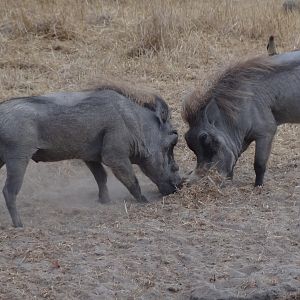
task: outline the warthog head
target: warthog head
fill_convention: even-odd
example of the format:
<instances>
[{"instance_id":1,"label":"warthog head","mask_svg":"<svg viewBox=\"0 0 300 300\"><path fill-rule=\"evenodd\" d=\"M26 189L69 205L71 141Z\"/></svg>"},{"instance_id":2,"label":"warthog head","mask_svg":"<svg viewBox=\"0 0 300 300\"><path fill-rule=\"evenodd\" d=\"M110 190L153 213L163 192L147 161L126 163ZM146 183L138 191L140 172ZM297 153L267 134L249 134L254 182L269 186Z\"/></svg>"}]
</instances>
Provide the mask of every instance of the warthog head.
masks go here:
<instances>
[{"instance_id":1,"label":"warthog head","mask_svg":"<svg viewBox=\"0 0 300 300\"><path fill-rule=\"evenodd\" d=\"M218 109L215 109L214 103L211 103L200 113L198 122L192 126L190 128L185 135L185 139L189 148L194 152L197 158L197 165L195 171L196 175L200 175L212 168L216 168L220 174L228 178L232 178L233 174L233 169L238 158L234 150L235 148L230 137L224 129L224 124L222 118Z\"/></svg>"},{"instance_id":2,"label":"warthog head","mask_svg":"<svg viewBox=\"0 0 300 300\"><path fill-rule=\"evenodd\" d=\"M182 181L179 175L178 171L179 169L174 159L173 151L174 147L177 143L178 137L177 131L173 129L168 119L166 122L162 123L156 128L150 125L148 131L148 137L146 137L149 146L148 149L149 152L145 159L139 164L141 169L145 175L151 179L157 186L161 194L167 195L176 191L178 187L180 187ZM149 139L151 140L149 144Z\"/></svg>"}]
</instances>

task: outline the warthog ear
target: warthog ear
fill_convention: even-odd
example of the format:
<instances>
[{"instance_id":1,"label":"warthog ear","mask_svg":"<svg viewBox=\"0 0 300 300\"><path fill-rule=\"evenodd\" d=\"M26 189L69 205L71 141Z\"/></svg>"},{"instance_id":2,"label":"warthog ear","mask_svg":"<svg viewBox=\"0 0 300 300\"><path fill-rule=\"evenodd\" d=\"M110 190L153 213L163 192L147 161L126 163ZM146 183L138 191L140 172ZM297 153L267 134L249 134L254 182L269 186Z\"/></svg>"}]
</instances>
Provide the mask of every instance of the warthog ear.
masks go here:
<instances>
[{"instance_id":1,"label":"warthog ear","mask_svg":"<svg viewBox=\"0 0 300 300\"><path fill-rule=\"evenodd\" d=\"M215 126L216 121L219 120L220 120L221 116L220 117L220 112L219 108L215 99L212 99L207 105L205 109L205 116L206 120L210 125Z\"/></svg>"},{"instance_id":2,"label":"warthog ear","mask_svg":"<svg viewBox=\"0 0 300 300\"><path fill-rule=\"evenodd\" d=\"M168 120L169 116L169 110L167 105L161 98L157 97L156 102L155 112L157 117L159 120L160 124L162 124L166 122Z\"/></svg>"},{"instance_id":3,"label":"warthog ear","mask_svg":"<svg viewBox=\"0 0 300 300\"><path fill-rule=\"evenodd\" d=\"M175 146L177 144L178 140L178 134L177 130L172 130L172 132L171 130L165 140L166 141L166 145L168 148L171 144L171 146Z\"/></svg>"},{"instance_id":4,"label":"warthog ear","mask_svg":"<svg viewBox=\"0 0 300 300\"><path fill-rule=\"evenodd\" d=\"M168 106L160 97L156 96L155 101L155 103L150 103L152 104L146 103L144 106L155 112L155 116L156 116L158 120L161 125L167 121L169 117L169 110Z\"/></svg>"}]
</instances>

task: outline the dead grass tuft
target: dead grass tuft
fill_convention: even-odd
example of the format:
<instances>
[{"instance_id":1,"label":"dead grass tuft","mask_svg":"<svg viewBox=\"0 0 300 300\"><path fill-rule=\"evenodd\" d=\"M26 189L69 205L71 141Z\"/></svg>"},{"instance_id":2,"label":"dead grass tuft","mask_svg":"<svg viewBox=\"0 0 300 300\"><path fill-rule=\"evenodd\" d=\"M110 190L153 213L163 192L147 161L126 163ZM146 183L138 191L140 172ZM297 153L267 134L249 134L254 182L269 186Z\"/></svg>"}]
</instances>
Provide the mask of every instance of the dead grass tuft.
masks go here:
<instances>
[{"instance_id":1,"label":"dead grass tuft","mask_svg":"<svg viewBox=\"0 0 300 300\"><path fill-rule=\"evenodd\" d=\"M149 51L155 53L169 49L175 48L179 37L184 33L184 21L182 17L171 4L169 1L155 1L144 7L144 15L137 25L132 35L135 46L128 51L128 56L131 57L140 56L145 54Z\"/></svg>"},{"instance_id":2,"label":"dead grass tuft","mask_svg":"<svg viewBox=\"0 0 300 300\"><path fill-rule=\"evenodd\" d=\"M62 2L57 0L49 1L44 1L34 2L30 0L26 0L24 1L16 1L12 3L6 1L2 6L2 14L7 21L0 26L1 33L9 35L13 38L23 37L30 35L50 39L56 39L62 41L69 40L73 40L79 37L84 30L84 17L86 14L86 4L81 3L78 1L71 2L68 0Z\"/></svg>"},{"instance_id":3,"label":"dead grass tuft","mask_svg":"<svg viewBox=\"0 0 300 300\"><path fill-rule=\"evenodd\" d=\"M14 69L27 70L31 70L35 69L40 72L44 72L48 71L48 68L46 66L35 63L29 63L19 60L13 60L11 61L0 61L0 69L7 69L5 68Z\"/></svg>"},{"instance_id":4,"label":"dead grass tuft","mask_svg":"<svg viewBox=\"0 0 300 300\"><path fill-rule=\"evenodd\" d=\"M277 38L285 40L288 39L294 44L296 38L294 29L300 27L300 20L297 12L285 13L279 0L253 1L236 1L230 0L220 1L216 0L208 1L187 1L183 4L179 1L171 0L165 1L157 0L141 6L136 17L139 21L133 28L129 35L131 40L130 47L126 54L130 57L138 57L150 53L150 54L162 52L168 55L180 52L178 55L191 55L207 56L212 52L214 47L205 37L207 33L220 36L217 43L230 38L259 40L260 39L265 41L270 34L275 34Z\"/></svg>"},{"instance_id":5,"label":"dead grass tuft","mask_svg":"<svg viewBox=\"0 0 300 300\"><path fill-rule=\"evenodd\" d=\"M218 171L211 169L207 174L200 178L191 182L186 184L187 185L177 192L177 195L172 195L167 198L178 197L179 196L184 207L197 209L215 201L223 197L229 196L227 189L224 189L225 183L225 179L216 172Z\"/></svg>"},{"instance_id":6,"label":"dead grass tuft","mask_svg":"<svg viewBox=\"0 0 300 300\"><path fill-rule=\"evenodd\" d=\"M75 28L72 24L65 22L63 15L52 16L48 16L42 19L43 20L38 19L36 20L30 16L29 16L22 11L20 13L14 16L15 20L14 27L14 35L15 37L19 36L23 36L27 34L38 36L45 38L52 39L57 39L63 41L76 39L77 35Z\"/></svg>"}]
</instances>

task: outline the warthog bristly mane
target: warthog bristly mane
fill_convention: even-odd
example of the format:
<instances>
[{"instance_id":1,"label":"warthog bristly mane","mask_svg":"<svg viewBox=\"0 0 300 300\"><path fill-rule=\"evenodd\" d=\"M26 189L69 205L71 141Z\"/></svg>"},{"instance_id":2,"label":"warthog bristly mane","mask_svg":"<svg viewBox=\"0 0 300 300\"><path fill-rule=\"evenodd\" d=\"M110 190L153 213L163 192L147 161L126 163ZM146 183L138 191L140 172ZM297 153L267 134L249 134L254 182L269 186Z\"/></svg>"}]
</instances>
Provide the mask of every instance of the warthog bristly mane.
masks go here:
<instances>
[{"instance_id":1,"label":"warthog bristly mane","mask_svg":"<svg viewBox=\"0 0 300 300\"><path fill-rule=\"evenodd\" d=\"M227 68L224 72L217 76L208 89L204 92L200 89L196 89L189 94L183 99L182 116L185 121L191 125L197 122L200 112L211 100L215 100L220 110L229 120L234 121L241 105L241 100L258 101L268 101L268 97L261 97L257 100L254 94L257 89L262 90L261 82L262 80L280 72L287 72L300 65L299 60L292 63L279 63L275 61L270 57L260 56L238 63Z\"/></svg>"},{"instance_id":2,"label":"warthog bristly mane","mask_svg":"<svg viewBox=\"0 0 300 300\"><path fill-rule=\"evenodd\" d=\"M129 99L137 104L150 109L151 110L156 111L157 107L157 101L166 109L168 108L166 102L158 95L152 90L144 88L137 88L128 83L124 81L108 80L102 80L96 84L98 85L93 89L98 91L105 90L112 90L120 94Z\"/></svg>"}]
</instances>

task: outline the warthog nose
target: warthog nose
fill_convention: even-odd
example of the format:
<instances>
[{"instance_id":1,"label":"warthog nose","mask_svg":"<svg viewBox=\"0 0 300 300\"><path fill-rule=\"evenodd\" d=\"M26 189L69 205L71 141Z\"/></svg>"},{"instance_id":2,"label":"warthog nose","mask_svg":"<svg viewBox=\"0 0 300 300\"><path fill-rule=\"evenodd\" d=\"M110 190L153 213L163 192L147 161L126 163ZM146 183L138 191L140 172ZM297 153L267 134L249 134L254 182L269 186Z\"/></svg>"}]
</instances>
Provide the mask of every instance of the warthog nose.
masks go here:
<instances>
[{"instance_id":1,"label":"warthog nose","mask_svg":"<svg viewBox=\"0 0 300 300\"><path fill-rule=\"evenodd\" d=\"M173 182L173 184L176 189L176 190L182 188L183 184L183 178L179 177L175 182L174 184Z\"/></svg>"},{"instance_id":2,"label":"warthog nose","mask_svg":"<svg viewBox=\"0 0 300 300\"><path fill-rule=\"evenodd\" d=\"M176 185L175 186L176 190L181 189L183 186L183 180L182 180Z\"/></svg>"}]
</instances>

